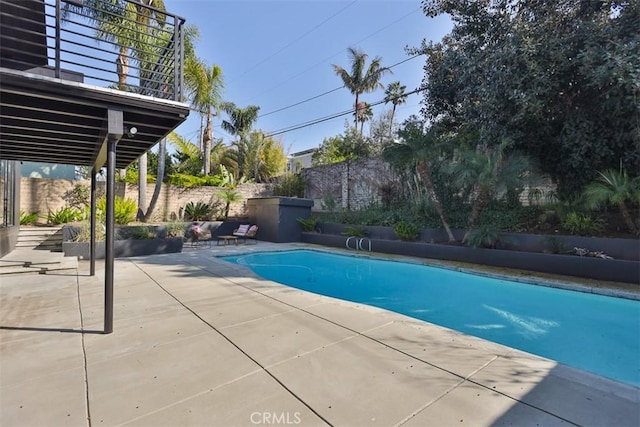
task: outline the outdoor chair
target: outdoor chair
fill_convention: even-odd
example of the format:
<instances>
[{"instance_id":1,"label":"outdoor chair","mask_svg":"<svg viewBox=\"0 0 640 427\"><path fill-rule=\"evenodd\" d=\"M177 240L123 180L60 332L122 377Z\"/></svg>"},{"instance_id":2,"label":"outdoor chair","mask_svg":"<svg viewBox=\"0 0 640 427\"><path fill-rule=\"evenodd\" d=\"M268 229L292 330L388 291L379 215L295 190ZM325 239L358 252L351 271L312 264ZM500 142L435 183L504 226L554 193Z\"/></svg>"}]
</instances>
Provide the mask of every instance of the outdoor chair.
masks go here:
<instances>
[{"instance_id":1,"label":"outdoor chair","mask_svg":"<svg viewBox=\"0 0 640 427\"><path fill-rule=\"evenodd\" d=\"M244 239L245 244L249 238L257 244L257 237L258 225L253 225L245 224L239 226L232 234L237 237Z\"/></svg>"}]
</instances>

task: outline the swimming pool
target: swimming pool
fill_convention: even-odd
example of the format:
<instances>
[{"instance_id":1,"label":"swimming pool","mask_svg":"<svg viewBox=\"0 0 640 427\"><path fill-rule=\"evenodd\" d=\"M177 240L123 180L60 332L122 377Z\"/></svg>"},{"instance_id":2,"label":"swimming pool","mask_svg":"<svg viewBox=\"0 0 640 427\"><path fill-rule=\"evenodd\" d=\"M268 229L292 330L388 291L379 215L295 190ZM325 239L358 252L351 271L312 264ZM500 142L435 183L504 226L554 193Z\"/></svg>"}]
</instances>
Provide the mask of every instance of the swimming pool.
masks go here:
<instances>
[{"instance_id":1,"label":"swimming pool","mask_svg":"<svg viewBox=\"0 0 640 427\"><path fill-rule=\"evenodd\" d=\"M333 254L308 250L297 250L284 252L270 252L221 258L246 266L262 277L296 288L324 295L386 309L519 349L629 384L640 386L640 301L636 301L541 286L537 286L422 265Z\"/></svg>"}]
</instances>

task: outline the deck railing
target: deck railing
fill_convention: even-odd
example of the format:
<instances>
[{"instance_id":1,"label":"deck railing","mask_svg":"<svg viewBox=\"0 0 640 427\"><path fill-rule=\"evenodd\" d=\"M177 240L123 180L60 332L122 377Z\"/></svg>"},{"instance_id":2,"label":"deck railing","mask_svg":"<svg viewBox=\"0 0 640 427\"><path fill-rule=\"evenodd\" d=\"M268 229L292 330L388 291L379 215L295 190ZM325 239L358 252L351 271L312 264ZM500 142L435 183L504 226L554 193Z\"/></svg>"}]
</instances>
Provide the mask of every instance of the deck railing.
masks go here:
<instances>
[{"instance_id":1,"label":"deck railing","mask_svg":"<svg viewBox=\"0 0 640 427\"><path fill-rule=\"evenodd\" d=\"M1 66L85 83L165 99L181 101L183 97L183 42L184 19L146 4L151 2L147 0L0 0L0 11L2 26Z\"/></svg>"}]
</instances>

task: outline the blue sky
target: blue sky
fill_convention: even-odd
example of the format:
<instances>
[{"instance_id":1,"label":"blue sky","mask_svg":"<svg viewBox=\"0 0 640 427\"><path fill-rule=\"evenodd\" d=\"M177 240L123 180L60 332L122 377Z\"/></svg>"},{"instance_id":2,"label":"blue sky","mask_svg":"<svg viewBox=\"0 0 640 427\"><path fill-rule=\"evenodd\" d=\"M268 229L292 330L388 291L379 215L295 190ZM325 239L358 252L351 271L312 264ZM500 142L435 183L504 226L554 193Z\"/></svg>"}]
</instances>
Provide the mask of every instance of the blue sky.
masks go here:
<instances>
[{"instance_id":1,"label":"blue sky","mask_svg":"<svg viewBox=\"0 0 640 427\"><path fill-rule=\"evenodd\" d=\"M183 0L165 0L167 10L181 16L199 28L201 37L197 45L197 54L207 62L219 65L223 69L225 83L224 100L234 102L237 106L259 105L261 115L255 127L268 134L273 132L345 111L353 107L354 96L345 88L273 114L269 113L341 87L343 81L334 73L331 63L350 69L346 49L351 46L365 51L371 57L380 56L385 67L409 59L404 48L419 46L422 40L439 40L453 28L448 18L425 18L418 0L327 0L319 1L297 0L280 1L268 0L249 1ZM324 138L337 135L344 131L345 118L352 119L351 114L276 136L281 140L286 152L291 153L319 146ZM418 57L392 68L394 74L385 76L383 84L399 81L407 87L407 92L419 87L423 76L424 57ZM187 121L178 128L176 132L197 144L200 124L199 114L192 113ZM413 94L395 113L399 121L419 111L422 94ZM362 95L362 100L372 103L384 99L384 90ZM227 143L233 140L220 129L220 118L216 118L213 137L223 137ZM373 108L375 116L392 106L382 104Z\"/></svg>"}]
</instances>

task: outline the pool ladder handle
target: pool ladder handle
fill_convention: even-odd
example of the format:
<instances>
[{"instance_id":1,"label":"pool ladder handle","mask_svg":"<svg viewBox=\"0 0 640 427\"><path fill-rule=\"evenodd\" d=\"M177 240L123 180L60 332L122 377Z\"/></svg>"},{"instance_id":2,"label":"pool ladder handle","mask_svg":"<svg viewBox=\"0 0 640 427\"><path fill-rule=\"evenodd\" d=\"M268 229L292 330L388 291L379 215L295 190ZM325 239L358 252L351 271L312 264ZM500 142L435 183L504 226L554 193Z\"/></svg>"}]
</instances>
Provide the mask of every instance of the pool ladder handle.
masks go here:
<instances>
[{"instance_id":1,"label":"pool ladder handle","mask_svg":"<svg viewBox=\"0 0 640 427\"><path fill-rule=\"evenodd\" d=\"M358 237L354 236L349 236L346 240L345 245L347 249L364 250L363 243L366 240L368 243L368 251L371 252L372 248L372 244L370 239L365 237L361 238L357 241ZM351 239L354 239L355 244L353 249L349 245L349 243Z\"/></svg>"}]
</instances>

